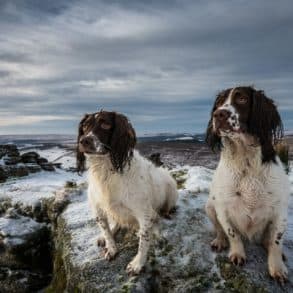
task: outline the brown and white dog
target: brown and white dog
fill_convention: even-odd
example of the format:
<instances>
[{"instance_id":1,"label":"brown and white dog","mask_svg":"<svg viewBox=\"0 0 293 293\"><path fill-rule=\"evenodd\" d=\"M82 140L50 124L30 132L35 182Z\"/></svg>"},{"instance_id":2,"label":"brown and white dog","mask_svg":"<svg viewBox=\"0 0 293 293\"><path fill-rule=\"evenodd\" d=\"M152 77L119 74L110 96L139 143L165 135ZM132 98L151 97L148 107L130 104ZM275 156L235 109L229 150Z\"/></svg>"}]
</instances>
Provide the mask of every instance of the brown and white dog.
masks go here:
<instances>
[{"instance_id":1,"label":"brown and white dog","mask_svg":"<svg viewBox=\"0 0 293 293\"><path fill-rule=\"evenodd\" d=\"M251 87L235 87L223 91L218 94L211 113L211 117L208 125L206 141L211 148L221 150L220 161L214 175L208 201L206 205L206 211L218 234L211 244L212 248L219 252L228 246L227 239L230 245L229 259L235 264L241 265L245 262L246 258L242 237L262 242L268 252L268 266L270 275L282 283L287 280L287 269L282 258L282 247L283 237L287 224L288 200L290 192L288 179L281 163L274 150L273 143L282 136L283 130L281 118L273 101L265 95L263 91L258 91Z\"/></svg>"},{"instance_id":2,"label":"brown and white dog","mask_svg":"<svg viewBox=\"0 0 293 293\"><path fill-rule=\"evenodd\" d=\"M91 114L86 114L80 122L79 126L77 156L77 167L80 172L85 171L85 161L87 160L89 166L88 177L88 196L91 207L103 234L98 240L98 244L105 247L105 258L111 260L117 253L114 235L120 226L138 229L139 241L138 253L128 265L126 270L131 274L138 274L145 264L152 234L152 229L160 211L167 214L174 208L178 197L175 181L165 169L156 167L148 160L144 158L134 149L136 142L136 135L132 126L126 117L120 113L104 111ZM111 229L109 223L115 224Z\"/></svg>"}]
</instances>

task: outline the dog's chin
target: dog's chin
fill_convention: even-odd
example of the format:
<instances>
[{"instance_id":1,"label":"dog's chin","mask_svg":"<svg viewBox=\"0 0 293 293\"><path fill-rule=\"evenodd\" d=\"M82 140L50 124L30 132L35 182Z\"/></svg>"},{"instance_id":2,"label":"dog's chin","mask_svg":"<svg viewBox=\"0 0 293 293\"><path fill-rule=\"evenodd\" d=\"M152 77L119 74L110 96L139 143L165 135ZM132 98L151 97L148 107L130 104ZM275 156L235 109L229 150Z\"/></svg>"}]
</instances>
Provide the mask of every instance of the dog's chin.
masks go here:
<instances>
[{"instance_id":1,"label":"dog's chin","mask_svg":"<svg viewBox=\"0 0 293 293\"><path fill-rule=\"evenodd\" d=\"M239 136L242 132L240 129L228 128L218 128L214 130L215 134L219 136L220 137L225 137L234 138Z\"/></svg>"},{"instance_id":2,"label":"dog's chin","mask_svg":"<svg viewBox=\"0 0 293 293\"><path fill-rule=\"evenodd\" d=\"M98 148L94 150L88 150L84 151L84 154L87 156L103 156L108 154L110 152L106 149L104 148Z\"/></svg>"},{"instance_id":3,"label":"dog's chin","mask_svg":"<svg viewBox=\"0 0 293 293\"><path fill-rule=\"evenodd\" d=\"M97 156L106 155L108 154L108 150L104 148L100 147L99 147L95 149L94 148L90 149L86 149L82 147L81 148L80 146L79 151L82 153L87 156L92 156L99 155Z\"/></svg>"}]
</instances>

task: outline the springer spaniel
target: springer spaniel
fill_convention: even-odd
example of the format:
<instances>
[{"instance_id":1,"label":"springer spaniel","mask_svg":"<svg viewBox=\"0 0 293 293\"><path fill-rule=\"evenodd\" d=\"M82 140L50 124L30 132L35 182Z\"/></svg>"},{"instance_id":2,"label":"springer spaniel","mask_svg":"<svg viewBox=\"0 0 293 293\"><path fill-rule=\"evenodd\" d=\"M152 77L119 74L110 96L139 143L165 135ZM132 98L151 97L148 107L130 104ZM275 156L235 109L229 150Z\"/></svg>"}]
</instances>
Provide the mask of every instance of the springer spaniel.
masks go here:
<instances>
[{"instance_id":1,"label":"springer spaniel","mask_svg":"<svg viewBox=\"0 0 293 293\"><path fill-rule=\"evenodd\" d=\"M287 216L289 193L289 181L272 145L283 136L283 128L281 118L273 101L265 95L263 91L258 91L251 87L235 87L223 91L218 94L211 113L211 118L208 125L206 141L211 148L221 150L221 157L212 182L209 198L206 207L206 211L216 230L216 237L211 243L212 248L219 252L228 246L227 239L230 245L229 259L235 264L242 265L246 259L242 236L251 240L261 241L268 252L268 267L270 275L275 279L282 283L287 280L287 269L283 261L282 247L283 237L287 224Z\"/></svg>"},{"instance_id":2,"label":"springer spaniel","mask_svg":"<svg viewBox=\"0 0 293 293\"><path fill-rule=\"evenodd\" d=\"M178 197L176 183L167 170L155 166L148 160L144 158L134 149L136 142L136 135L132 126L126 117L120 113L104 111L85 115L79 125L77 156L77 167L80 172L85 171L85 160L89 163L88 182L88 194L89 202L103 235L98 240L98 245L105 246L105 258L109 260L113 259L117 253L117 249L114 239L115 234L119 227L125 227L138 229L139 241L138 253L128 265L126 270L130 274L138 274L142 269L146 261L153 227L158 217L159 211L167 214L174 208ZM114 222L114 228L110 228L109 222Z\"/></svg>"}]
</instances>

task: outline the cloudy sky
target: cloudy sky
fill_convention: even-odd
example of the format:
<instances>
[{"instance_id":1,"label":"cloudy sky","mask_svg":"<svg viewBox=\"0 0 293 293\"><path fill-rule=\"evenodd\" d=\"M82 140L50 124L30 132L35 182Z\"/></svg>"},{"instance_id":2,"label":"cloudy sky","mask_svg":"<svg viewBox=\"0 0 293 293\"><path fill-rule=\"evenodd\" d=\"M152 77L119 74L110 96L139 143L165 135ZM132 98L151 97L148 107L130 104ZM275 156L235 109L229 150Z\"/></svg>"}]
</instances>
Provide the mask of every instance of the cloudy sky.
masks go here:
<instances>
[{"instance_id":1,"label":"cloudy sky","mask_svg":"<svg viewBox=\"0 0 293 293\"><path fill-rule=\"evenodd\" d=\"M139 134L162 132L203 132L206 126L212 101L219 90L236 85L251 84L262 89L277 102L287 130L293 130L293 0L226 1L210 0L187 1L135 0L105 1L29 0L0 0L0 134L66 133L74 135L79 120L84 113L103 109L120 111L129 116Z\"/></svg>"}]
</instances>

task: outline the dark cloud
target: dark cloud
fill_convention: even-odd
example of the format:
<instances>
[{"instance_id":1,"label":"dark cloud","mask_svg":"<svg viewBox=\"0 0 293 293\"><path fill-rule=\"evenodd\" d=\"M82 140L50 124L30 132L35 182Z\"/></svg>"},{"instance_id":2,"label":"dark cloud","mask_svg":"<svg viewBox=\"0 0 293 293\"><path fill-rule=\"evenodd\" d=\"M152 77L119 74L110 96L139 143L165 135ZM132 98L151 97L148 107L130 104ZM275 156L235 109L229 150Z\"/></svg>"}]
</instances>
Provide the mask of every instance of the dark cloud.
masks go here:
<instances>
[{"instance_id":1,"label":"dark cloud","mask_svg":"<svg viewBox=\"0 0 293 293\"><path fill-rule=\"evenodd\" d=\"M203 132L205 128L214 97L219 90L239 84L253 84L275 99L283 115L286 129L293 130L293 105L291 95L293 88L293 41L291 37L293 26L293 1L215 1L137 1L105 1L56 1L19 0L19 1L0 1L0 133L33 132L43 132L74 133L77 121L83 113L102 108L121 111L129 115L139 133L162 131Z\"/></svg>"}]
</instances>

